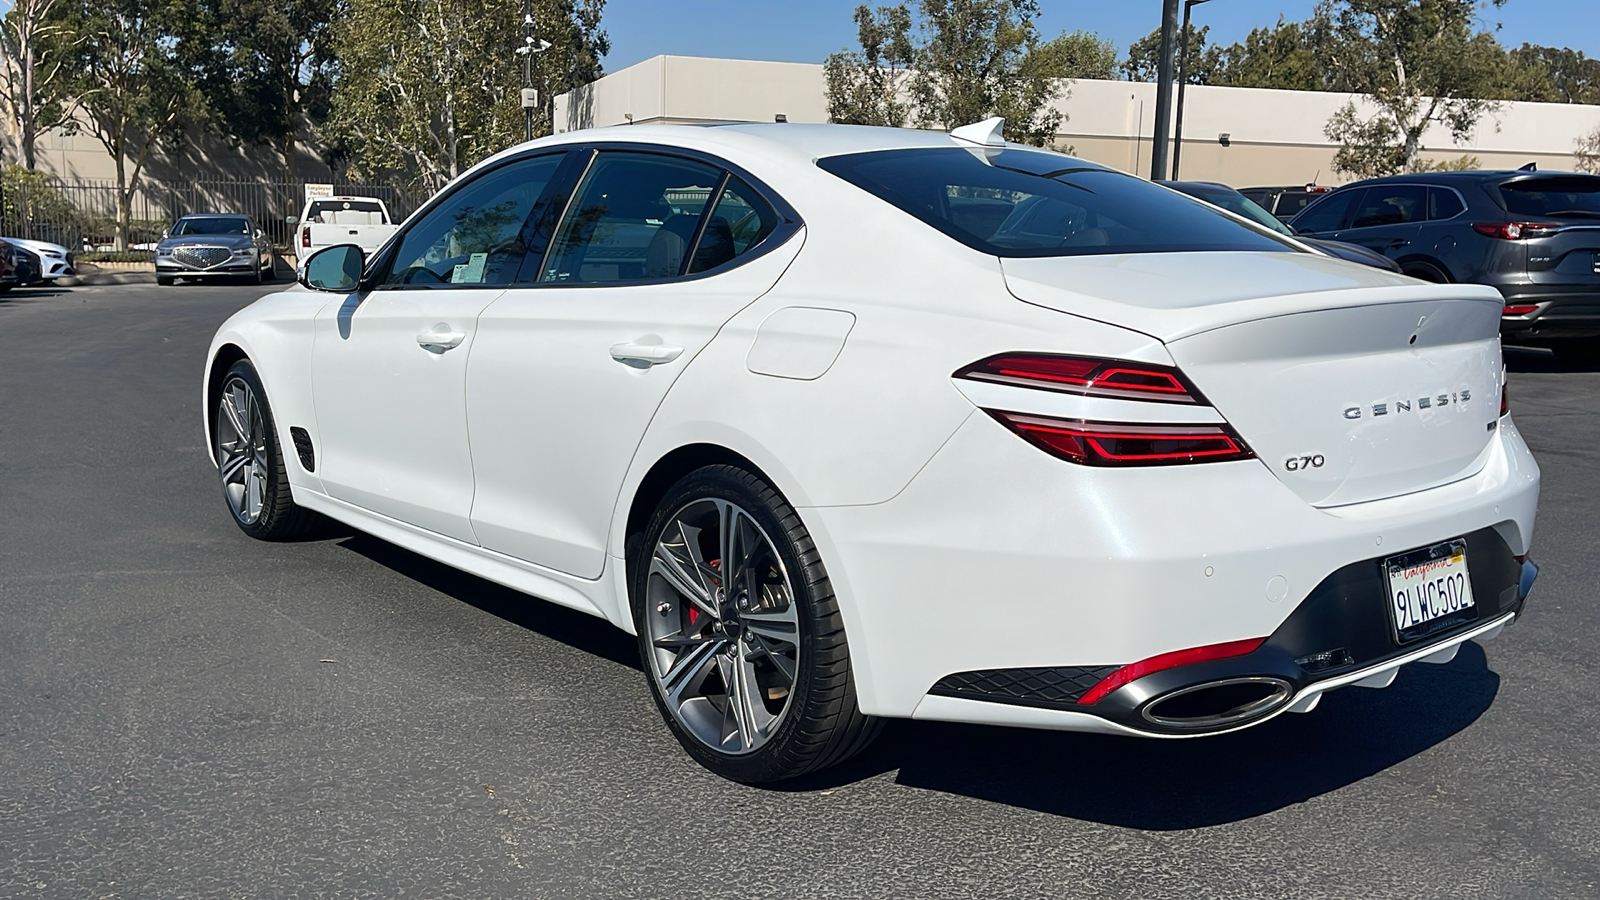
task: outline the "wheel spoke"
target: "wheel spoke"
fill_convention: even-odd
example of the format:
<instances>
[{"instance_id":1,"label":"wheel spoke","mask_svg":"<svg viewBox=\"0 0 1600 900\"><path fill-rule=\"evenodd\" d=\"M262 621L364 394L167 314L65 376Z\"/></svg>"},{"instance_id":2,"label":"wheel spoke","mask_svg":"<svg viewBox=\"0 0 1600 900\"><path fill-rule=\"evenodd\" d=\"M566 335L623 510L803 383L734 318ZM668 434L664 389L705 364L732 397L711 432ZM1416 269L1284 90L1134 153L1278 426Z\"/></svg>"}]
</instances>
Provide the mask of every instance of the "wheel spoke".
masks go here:
<instances>
[{"instance_id":1,"label":"wheel spoke","mask_svg":"<svg viewBox=\"0 0 1600 900\"><path fill-rule=\"evenodd\" d=\"M783 653L765 638L758 635L754 645L766 660L768 660L783 678L787 687L792 687L795 682L797 670L796 661Z\"/></svg>"},{"instance_id":2,"label":"wheel spoke","mask_svg":"<svg viewBox=\"0 0 1600 900\"><path fill-rule=\"evenodd\" d=\"M243 441L248 439L247 430L238 408L238 401L237 397L238 385L234 389L224 394L220 407L229 425L233 430L237 440Z\"/></svg>"},{"instance_id":3,"label":"wheel spoke","mask_svg":"<svg viewBox=\"0 0 1600 900\"><path fill-rule=\"evenodd\" d=\"M798 638L798 622L792 604L788 609L775 611L753 610L741 614L740 621L744 629L766 639L790 645L796 645Z\"/></svg>"},{"instance_id":4,"label":"wheel spoke","mask_svg":"<svg viewBox=\"0 0 1600 900\"><path fill-rule=\"evenodd\" d=\"M754 747L757 735L754 725L754 713L751 707L750 672L741 650L732 655L723 654L718 656L718 669L727 688L723 741L737 734L739 741L736 750L747 750Z\"/></svg>"},{"instance_id":5,"label":"wheel spoke","mask_svg":"<svg viewBox=\"0 0 1600 900\"><path fill-rule=\"evenodd\" d=\"M251 462L251 454L247 452L234 452L225 462L221 468L221 477L226 482L232 482L244 467Z\"/></svg>"},{"instance_id":6,"label":"wheel spoke","mask_svg":"<svg viewBox=\"0 0 1600 900\"><path fill-rule=\"evenodd\" d=\"M712 596L701 579L687 569L671 548L663 542L657 545L651 561L650 573L661 577L681 596L714 619L720 619L720 612Z\"/></svg>"},{"instance_id":7,"label":"wheel spoke","mask_svg":"<svg viewBox=\"0 0 1600 900\"><path fill-rule=\"evenodd\" d=\"M246 517L252 521L259 516L262 502L263 487L262 483L263 477L259 469L251 465L246 474L246 485L245 508Z\"/></svg>"},{"instance_id":8,"label":"wheel spoke","mask_svg":"<svg viewBox=\"0 0 1600 900\"><path fill-rule=\"evenodd\" d=\"M712 670L712 663L722 658L719 652L726 642L720 639L708 641L677 657L666 673L661 676L661 684L669 706L675 710L680 708L690 695L697 694L705 679Z\"/></svg>"}]
</instances>

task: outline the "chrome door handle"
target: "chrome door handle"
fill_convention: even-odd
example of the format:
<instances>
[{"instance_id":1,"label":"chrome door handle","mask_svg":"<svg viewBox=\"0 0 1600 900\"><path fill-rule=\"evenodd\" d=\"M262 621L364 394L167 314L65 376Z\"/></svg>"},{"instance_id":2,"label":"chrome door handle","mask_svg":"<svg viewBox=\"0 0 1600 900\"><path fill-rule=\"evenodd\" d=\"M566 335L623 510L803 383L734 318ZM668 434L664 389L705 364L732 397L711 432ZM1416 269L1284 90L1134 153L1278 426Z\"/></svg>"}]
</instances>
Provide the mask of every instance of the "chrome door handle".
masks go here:
<instances>
[{"instance_id":1,"label":"chrome door handle","mask_svg":"<svg viewBox=\"0 0 1600 900\"><path fill-rule=\"evenodd\" d=\"M632 366L644 368L673 361L683 352L683 348L658 344L646 344L627 342L611 346L610 355L614 360Z\"/></svg>"},{"instance_id":2,"label":"chrome door handle","mask_svg":"<svg viewBox=\"0 0 1600 900\"><path fill-rule=\"evenodd\" d=\"M461 332L450 330L449 326L441 323L429 330L416 335L417 343L425 349L435 353L442 353L458 346L464 341L466 335Z\"/></svg>"}]
</instances>

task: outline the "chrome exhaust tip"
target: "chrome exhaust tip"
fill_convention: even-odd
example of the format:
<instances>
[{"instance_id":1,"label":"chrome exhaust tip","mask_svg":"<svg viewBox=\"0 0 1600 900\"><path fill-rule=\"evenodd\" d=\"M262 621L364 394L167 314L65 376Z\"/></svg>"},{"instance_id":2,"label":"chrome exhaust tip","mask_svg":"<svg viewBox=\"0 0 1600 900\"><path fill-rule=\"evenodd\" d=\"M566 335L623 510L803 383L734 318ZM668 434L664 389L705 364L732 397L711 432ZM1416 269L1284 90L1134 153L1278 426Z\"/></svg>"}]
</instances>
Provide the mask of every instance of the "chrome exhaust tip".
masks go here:
<instances>
[{"instance_id":1,"label":"chrome exhaust tip","mask_svg":"<svg viewBox=\"0 0 1600 900\"><path fill-rule=\"evenodd\" d=\"M1219 680L1186 687L1165 694L1146 704L1141 711L1142 717L1153 724L1170 728L1210 730L1242 724L1267 715L1277 710L1289 701L1293 694L1293 686L1284 679L1267 676L1247 676Z\"/></svg>"}]
</instances>

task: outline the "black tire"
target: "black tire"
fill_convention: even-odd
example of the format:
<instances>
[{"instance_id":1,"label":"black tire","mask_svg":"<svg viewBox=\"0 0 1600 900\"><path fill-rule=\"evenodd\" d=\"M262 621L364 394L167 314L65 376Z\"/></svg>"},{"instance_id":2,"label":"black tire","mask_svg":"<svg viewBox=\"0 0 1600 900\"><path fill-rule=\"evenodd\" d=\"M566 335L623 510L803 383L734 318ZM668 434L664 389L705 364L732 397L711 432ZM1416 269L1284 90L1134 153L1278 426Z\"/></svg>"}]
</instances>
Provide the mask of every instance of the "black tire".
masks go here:
<instances>
[{"instance_id":1,"label":"black tire","mask_svg":"<svg viewBox=\"0 0 1600 900\"><path fill-rule=\"evenodd\" d=\"M1424 262L1406 263L1402 268L1403 274L1426 281L1440 284L1452 282L1447 274L1434 265Z\"/></svg>"},{"instance_id":2,"label":"black tire","mask_svg":"<svg viewBox=\"0 0 1600 900\"><path fill-rule=\"evenodd\" d=\"M214 400L212 450L213 458L218 464L225 504L236 524L248 535L261 540L276 541L291 539L307 533L317 524L319 516L294 504L282 448L265 391L251 362L246 359L235 363L223 378L222 389ZM249 502L232 497L227 465L233 452L249 456L242 489L249 492L248 479L257 476L258 509L251 511ZM247 449L231 438L238 433L231 425L227 407L231 403L238 409L236 385L244 386L259 415L259 423L254 424L248 403L241 418L254 439L243 442Z\"/></svg>"},{"instance_id":3,"label":"black tire","mask_svg":"<svg viewBox=\"0 0 1600 900\"><path fill-rule=\"evenodd\" d=\"M842 616L819 553L797 513L777 491L760 478L734 466L720 465L698 469L677 482L659 503L640 541L634 542L629 578L629 592L646 679L661 715L685 750L706 768L730 780L753 784L779 782L834 765L863 750L881 730L881 721L863 715L858 709ZM658 658L645 617L653 612L649 587L652 553L678 513L708 499L729 502L743 509L761 529L786 571L798 625L797 653L794 680L776 727L760 746L736 755L711 746L684 727L669 706L655 668Z\"/></svg>"},{"instance_id":4,"label":"black tire","mask_svg":"<svg viewBox=\"0 0 1600 900\"><path fill-rule=\"evenodd\" d=\"M175 282L175 278L172 276L162 276L158 275L156 279L157 284L161 286L172 286Z\"/></svg>"},{"instance_id":5,"label":"black tire","mask_svg":"<svg viewBox=\"0 0 1600 900\"><path fill-rule=\"evenodd\" d=\"M1586 368L1600 364L1600 338L1587 338L1585 339L1568 339L1552 341L1548 344L1560 363L1566 365Z\"/></svg>"}]
</instances>

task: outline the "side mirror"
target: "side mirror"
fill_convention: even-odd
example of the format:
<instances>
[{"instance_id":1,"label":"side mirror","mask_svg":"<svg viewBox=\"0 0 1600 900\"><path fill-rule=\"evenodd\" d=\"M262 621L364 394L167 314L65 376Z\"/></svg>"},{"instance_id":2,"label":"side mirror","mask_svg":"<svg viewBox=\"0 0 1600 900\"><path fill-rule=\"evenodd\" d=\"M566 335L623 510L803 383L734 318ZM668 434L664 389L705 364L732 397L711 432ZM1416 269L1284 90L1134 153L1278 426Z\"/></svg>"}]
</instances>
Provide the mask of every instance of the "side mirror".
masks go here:
<instances>
[{"instance_id":1,"label":"side mirror","mask_svg":"<svg viewBox=\"0 0 1600 900\"><path fill-rule=\"evenodd\" d=\"M285 217L285 223L291 226L299 224L299 217L296 215L289 215Z\"/></svg>"},{"instance_id":2,"label":"side mirror","mask_svg":"<svg viewBox=\"0 0 1600 900\"><path fill-rule=\"evenodd\" d=\"M163 229L161 236L161 240L166 240L170 235L170 228L166 229Z\"/></svg>"},{"instance_id":3,"label":"side mirror","mask_svg":"<svg viewBox=\"0 0 1600 900\"><path fill-rule=\"evenodd\" d=\"M256 228L253 233L254 237L259 240L264 237L264 233L262 229Z\"/></svg>"},{"instance_id":4,"label":"side mirror","mask_svg":"<svg viewBox=\"0 0 1600 900\"><path fill-rule=\"evenodd\" d=\"M358 246L347 243L328 247L313 253L305 262L300 271L298 283L314 290L338 293L349 293L359 286L365 266L365 252Z\"/></svg>"}]
</instances>

